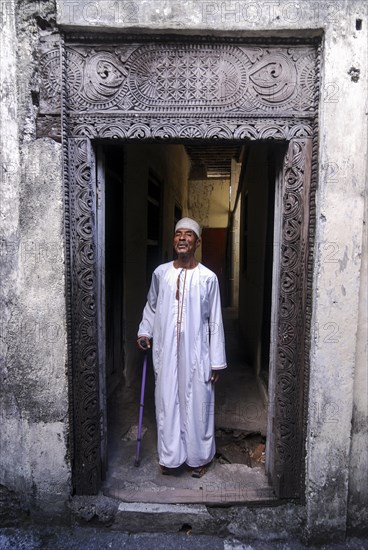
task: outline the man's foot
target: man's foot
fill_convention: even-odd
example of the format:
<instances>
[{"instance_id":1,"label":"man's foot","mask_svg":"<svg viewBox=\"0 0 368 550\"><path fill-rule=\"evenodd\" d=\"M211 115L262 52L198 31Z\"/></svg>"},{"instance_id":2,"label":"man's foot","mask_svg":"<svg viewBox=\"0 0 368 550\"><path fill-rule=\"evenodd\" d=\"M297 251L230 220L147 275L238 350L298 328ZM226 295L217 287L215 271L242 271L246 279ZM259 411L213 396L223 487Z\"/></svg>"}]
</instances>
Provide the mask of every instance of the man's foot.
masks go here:
<instances>
[{"instance_id":1,"label":"man's foot","mask_svg":"<svg viewBox=\"0 0 368 550\"><path fill-rule=\"evenodd\" d=\"M191 476L194 478L201 478L207 472L208 466L206 465L202 466L200 466L192 469L192 471Z\"/></svg>"},{"instance_id":2,"label":"man's foot","mask_svg":"<svg viewBox=\"0 0 368 550\"><path fill-rule=\"evenodd\" d=\"M160 466L160 470L162 475L170 475L171 473L170 469L165 466L161 465L158 466Z\"/></svg>"}]
</instances>

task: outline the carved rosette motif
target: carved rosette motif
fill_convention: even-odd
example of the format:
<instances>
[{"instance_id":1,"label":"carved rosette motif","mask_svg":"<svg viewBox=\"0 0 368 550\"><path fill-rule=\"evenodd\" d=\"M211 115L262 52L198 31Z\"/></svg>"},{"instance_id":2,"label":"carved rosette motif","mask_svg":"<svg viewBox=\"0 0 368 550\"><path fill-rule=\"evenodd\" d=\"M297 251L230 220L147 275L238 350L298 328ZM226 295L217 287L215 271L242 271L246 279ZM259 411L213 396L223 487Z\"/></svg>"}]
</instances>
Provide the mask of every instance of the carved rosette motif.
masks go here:
<instances>
[{"instance_id":1,"label":"carved rosette motif","mask_svg":"<svg viewBox=\"0 0 368 550\"><path fill-rule=\"evenodd\" d=\"M40 111L48 114L53 113L60 113L61 107L61 71L60 48L54 48L42 55L39 64L39 69L41 82L40 91Z\"/></svg>"},{"instance_id":2,"label":"carved rosette motif","mask_svg":"<svg viewBox=\"0 0 368 550\"><path fill-rule=\"evenodd\" d=\"M95 201L93 179L93 162L89 140L85 138L68 139L70 193L69 198L70 209L71 267L72 318L73 334L72 338L74 421L77 427L77 435L74 452L76 458L74 475L76 491L86 494L96 494L100 481L99 452L99 380L97 354L96 270L94 213Z\"/></svg>"},{"instance_id":3,"label":"carved rosette motif","mask_svg":"<svg viewBox=\"0 0 368 550\"><path fill-rule=\"evenodd\" d=\"M307 378L304 366L305 331L306 259L308 254L309 206L307 165L311 161L306 152L314 140L314 165L317 153L316 145L318 90L317 52L314 45L285 45L232 43L159 43L152 43L98 44L79 43L67 44L63 52L63 90L60 86L60 49L54 47L43 52L40 63L41 86L39 128L53 134L60 114L61 92L63 96L62 118L66 148L66 163L68 195L66 236L70 243L71 313L70 339L72 351L74 422L74 482L77 493L97 493L100 481L100 442L97 314L96 309L95 208L92 139L148 140L269 140L281 140L290 142L283 169L282 240L281 249L275 407L276 439L276 474L289 488L279 496L298 497L302 490L301 478L303 447L303 384Z\"/></svg>"}]
</instances>

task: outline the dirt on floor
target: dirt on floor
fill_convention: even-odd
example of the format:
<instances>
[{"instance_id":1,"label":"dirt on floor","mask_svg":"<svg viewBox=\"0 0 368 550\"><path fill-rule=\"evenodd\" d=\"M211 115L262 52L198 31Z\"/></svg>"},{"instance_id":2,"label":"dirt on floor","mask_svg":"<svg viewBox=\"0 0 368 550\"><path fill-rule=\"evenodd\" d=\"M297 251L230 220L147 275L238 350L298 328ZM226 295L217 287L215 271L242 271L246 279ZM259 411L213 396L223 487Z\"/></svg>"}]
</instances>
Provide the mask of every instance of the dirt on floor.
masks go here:
<instances>
[{"instance_id":1,"label":"dirt on floor","mask_svg":"<svg viewBox=\"0 0 368 550\"><path fill-rule=\"evenodd\" d=\"M229 464L237 463L238 464L244 464L251 468L264 467L265 459L265 437L259 433L249 432L234 429L222 428L215 431L217 449L216 458L220 463Z\"/></svg>"}]
</instances>

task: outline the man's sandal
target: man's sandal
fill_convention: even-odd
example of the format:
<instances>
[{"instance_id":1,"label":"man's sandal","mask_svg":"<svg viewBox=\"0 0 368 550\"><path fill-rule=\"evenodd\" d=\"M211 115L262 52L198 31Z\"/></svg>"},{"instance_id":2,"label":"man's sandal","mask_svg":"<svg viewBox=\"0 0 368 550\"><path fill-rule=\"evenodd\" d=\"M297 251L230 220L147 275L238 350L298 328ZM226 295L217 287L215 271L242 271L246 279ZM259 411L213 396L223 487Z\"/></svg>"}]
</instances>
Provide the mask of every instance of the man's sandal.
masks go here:
<instances>
[{"instance_id":1,"label":"man's sandal","mask_svg":"<svg viewBox=\"0 0 368 550\"><path fill-rule=\"evenodd\" d=\"M194 478L201 478L207 471L207 466L199 466L199 467L192 469L192 471L191 476Z\"/></svg>"},{"instance_id":2,"label":"man's sandal","mask_svg":"<svg viewBox=\"0 0 368 550\"><path fill-rule=\"evenodd\" d=\"M165 466L161 465L158 466L160 466L160 470L162 475L170 475L171 473L170 469Z\"/></svg>"}]
</instances>

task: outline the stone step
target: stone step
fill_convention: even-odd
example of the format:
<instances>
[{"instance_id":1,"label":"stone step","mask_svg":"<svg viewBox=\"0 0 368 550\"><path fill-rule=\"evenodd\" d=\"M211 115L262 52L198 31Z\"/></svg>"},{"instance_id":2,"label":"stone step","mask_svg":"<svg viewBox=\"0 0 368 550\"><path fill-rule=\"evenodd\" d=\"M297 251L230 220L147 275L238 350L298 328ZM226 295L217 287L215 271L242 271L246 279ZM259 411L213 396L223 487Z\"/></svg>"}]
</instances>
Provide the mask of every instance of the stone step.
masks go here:
<instances>
[{"instance_id":1,"label":"stone step","mask_svg":"<svg viewBox=\"0 0 368 550\"><path fill-rule=\"evenodd\" d=\"M220 534L223 530L221 522L217 519L212 517L205 505L196 505L152 503L136 503L120 502L115 517L114 523L111 527L118 530L122 530L130 532L182 532L202 534Z\"/></svg>"}]
</instances>

